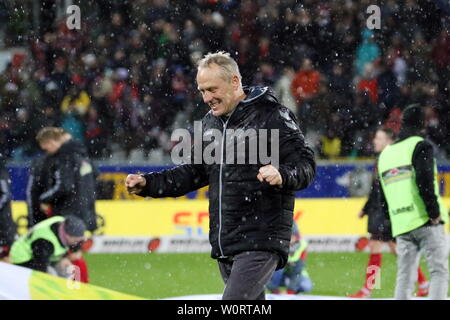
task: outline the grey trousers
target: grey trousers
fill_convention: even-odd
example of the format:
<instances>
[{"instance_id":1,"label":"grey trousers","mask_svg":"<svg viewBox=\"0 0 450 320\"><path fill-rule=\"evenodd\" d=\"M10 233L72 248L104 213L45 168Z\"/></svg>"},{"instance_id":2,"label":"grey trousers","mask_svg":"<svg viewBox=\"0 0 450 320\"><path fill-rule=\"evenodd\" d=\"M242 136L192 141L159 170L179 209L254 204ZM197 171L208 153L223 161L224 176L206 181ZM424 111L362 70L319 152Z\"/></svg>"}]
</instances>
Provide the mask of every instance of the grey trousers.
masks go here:
<instances>
[{"instance_id":1,"label":"grey trousers","mask_svg":"<svg viewBox=\"0 0 450 320\"><path fill-rule=\"evenodd\" d=\"M449 274L448 263L448 248L447 239L443 225L435 226L424 226L397 237L397 267L398 265L395 295L395 299L406 300L412 297L415 283L417 279L417 270L421 253L424 257L426 261L430 275L430 281L429 298L435 300L447 299Z\"/></svg>"},{"instance_id":2,"label":"grey trousers","mask_svg":"<svg viewBox=\"0 0 450 320\"><path fill-rule=\"evenodd\" d=\"M265 286L269 281L279 261L279 257L276 253L265 251L247 251L238 254L226 260L219 260L219 267L221 275L226 286L222 298L224 300L265 300Z\"/></svg>"}]
</instances>

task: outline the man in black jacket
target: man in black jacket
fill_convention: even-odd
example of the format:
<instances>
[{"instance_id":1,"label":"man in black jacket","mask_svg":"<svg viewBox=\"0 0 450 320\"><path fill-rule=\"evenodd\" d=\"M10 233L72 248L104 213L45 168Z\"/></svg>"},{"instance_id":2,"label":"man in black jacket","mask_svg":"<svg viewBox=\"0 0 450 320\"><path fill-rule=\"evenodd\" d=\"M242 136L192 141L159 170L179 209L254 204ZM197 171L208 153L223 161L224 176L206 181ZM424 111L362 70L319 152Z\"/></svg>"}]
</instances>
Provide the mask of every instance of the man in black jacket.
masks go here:
<instances>
[{"instance_id":1,"label":"man in black jacket","mask_svg":"<svg viewBox=\"0 0 450 320\"><path fill-rule=\"evenodd\" d=\"M97 228L95 212L95 190L96 170L86 155L85 151L77 141L72 140L70 136L62 128L50 127L45 127L37 135L37 139L41 148L47 152L45 167L46 173L42 173L48 181L43 182L46 188L39 196L39 200L41 211L47 212L49 216L54 212L62 216L71 215L80 217L86 224L88 230L92 232Z\"/></svg>"},{"instance_id":2,"label":"man in black jacket","mask_svg":"<svg viewBox=\"0 0 450 320\"><path fill-rule=\"evenodd\" d=\"M292 227L295 191L306 188L312 181L315 175L315 162L313 152L305 143L303 135L292 112L280 105L268 87L242 87L240 74L237 64L227 53L220 52L206 55L198 64L197 83L204 101L211 109L202 120L202 141L195 141L192 149L194 162L184 164L162 172L141 175L133 174L128 176L125 183L129 192L140 196L161 197L177 197L205 186L209 184L210 240L212 258L217 259L222 277L226 285L222 299L265 299L264 286L270 279L274 270L283 268L287 260ZM248 160L255 157L255 150L246 144L244 154L237 152L240 146L231 150L227 147L235 142L228 134L230 130L240 130L252 129L257 130L266 129L271 135L271 140L264 142L259 133L257 141L269 150L278 143L278 148L270 155L276 157L278 161L266 162L260 158L256 161ZM214 156L217 161L196 160L199 148L203 156L214 144L219 146ZM216 137L212 143L207 145L203 143L210 134ZM245 158L244 164L240 164L239 158ZM278 142L272 139L278 133ZM233 161L237 157L237 164Z\"/></svg>"},{"instance_id":3,"label":"man in black jacket","mask_svg":"<svg viewBox=\"0 0 450 320\"><path fill-rule=\"evenodd\" d=\"M12 218L11 204L12 196L10 186L10 180L7 168L5 167L3 155L0 152L0 261L7 258L10 248L15 238L16 232L16 225Z\"/></svg>"}]
</instances>

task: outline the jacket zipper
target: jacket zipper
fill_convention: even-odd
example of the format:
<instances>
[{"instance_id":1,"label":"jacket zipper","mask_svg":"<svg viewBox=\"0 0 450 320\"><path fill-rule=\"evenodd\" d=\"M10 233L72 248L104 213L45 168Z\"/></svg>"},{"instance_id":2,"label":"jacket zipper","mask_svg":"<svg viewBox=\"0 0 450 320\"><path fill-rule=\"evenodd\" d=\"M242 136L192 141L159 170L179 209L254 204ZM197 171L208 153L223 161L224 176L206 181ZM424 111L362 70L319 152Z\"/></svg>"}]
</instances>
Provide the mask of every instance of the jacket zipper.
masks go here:
<instances>
[{"instance_id":1,"label":"jacket zipper","mask_svg":"<svg viewBox=\"0 0 450 320\"><path fill-rule=\"evenodd\" d=\"M222 142L221 149L221 159L219 171L219 226L218 243L221 256L218 258L226 258L226 257L223 252L223 250L221 244L222 219L222 187L223 183L222 178L222 170L223 166L224 150L225 139L226 127L229 119L229 117L225 123L220 117L220 119L223 124Z\"/></svg>"}]
</instances>

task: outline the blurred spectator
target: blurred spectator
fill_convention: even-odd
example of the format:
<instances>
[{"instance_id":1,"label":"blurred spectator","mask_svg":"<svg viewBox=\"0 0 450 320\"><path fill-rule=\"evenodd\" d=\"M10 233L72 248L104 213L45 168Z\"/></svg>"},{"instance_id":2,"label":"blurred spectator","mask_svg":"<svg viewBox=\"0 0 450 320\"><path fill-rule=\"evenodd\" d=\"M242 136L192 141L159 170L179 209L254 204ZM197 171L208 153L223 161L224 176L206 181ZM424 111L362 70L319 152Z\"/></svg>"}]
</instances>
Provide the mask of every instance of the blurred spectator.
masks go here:
<instances>
[{"instance_id":1,"label":"blurred spectator","mask_svg":"<svg viewBox=\"0 0 450 320\"><path fill-rule=\"evenodd\" d=\"M256 85L265 86L269 86L273 87L275 83L276 79L275 69L274 71L273 65L267 62L262 62L259 66L258 70L255 75L253 80L253 84Z\"/></svg>"},{"instance_id":2,"label":"blurred spectator","mask_svg":"<svg viewBox=\"0 0 450 320\"><path fill-rule=\"evenodd\" d=\"M446 131L444 126L442 126L440 117L437 108L431 104L424 105L425 121L425 127L428 139L429 139L439 147L443 147L446 143L446 138L448 127Z\"/></svg>"},{"instance_id":3,"label":"blurred spectator","mask_svg":"<svg viewBox=\"0 0 450 320\"><path fill-rule=\"evenodd\" d=\"M319 82L321 77L319 72L315 69L313 67L311 59L305 58L302 63L301 67L294 77L291 84L291 89L293 94L296 99L296 102L298 106L299 120L303 125L304 130L307 131L310 124L310 117L312 112L313 112L312 108L311 103L319 91Z\"/></svg>"},{"instance_id":4,"label":"blurred spectator","mask_svg":"<svg viewBox=\"0 0 450 320\"><path fill-rule=\"evenodd\" d=\"M408 70L407 78L412 82L420 81L421 82L428 82L433 80L431 79L437 79L436 73L432 65L433 63L432 59L430 58L431 54L432 47L427 43L421 31L417 31L415 34L411 44L410 50L405 50L404 53L407 58L407 62L409 66Z\"/></svg>"},{"instance_id":5,"label":"blurred spectator","mask_svg":"<svg viewBox=\"0 0 450 320\"><path fill-rule=\"evenodd\" d=\"M280 103L287 107L295 113L293 114L297 114L297 104L294 96L291 89L291 84L295 74L293 67L289 66L283 67L283 72L281 76L275 84L274 89L275 93L279 99Z\"/></svg>"},{"instance_id":6,"label":"blurred spectator","mask_svg":"<svg viewBox=\"0 0 450 320\"><path fill-rule=\"evenodd\" d=\"M390 112L387 119L384 124L384 128L385 127L392 130L395 134L398 134L400 130L401 126L401 118L402 112L399 108L395 108L390 111Z\"/></svg>"},{"instance_id":7,"label":"blurred spectator","mask_svg":"<svg viewBox=\"0 0 450 320\"><path fill-rule=\"evenodd\" d=\"M321 145L320 150L320 154L323 158L327 159L331 159L339 157L341 154L341 140L336 134L335 130L332 128L328 128L326 134L321 137L320 140Z\"/></svg>"},{"instance_id":8,"label":"blurred spectator","mask_svg":"<svg viewBox=\"0 0 450 320\"><path fill-rule=\"evenodd\" d=\"M402 85L406 83L407 81L407 75L408 67L406 61L402 55L402 51L392 48L388 50L388 55L387 53L388 59L387 64L391 66L393 72L396 78L396 81L398 85Z\"/></svg>"},{"instance_id":9,"label":"blurred spectator","mask_svg":"<svg viewBox=\"0 0 450 320\"><path fill-rule=\"evenodd\" d=\"M367 92L373 104L378 102L378 83L376 75L376 71L373 64L372 63L368 63L364 65L364 70L360 79L357 84L357 90L360 92L365 91L363 92Z\"/></svg>"},{"instance_id":10,"label":"blurred spectator","mask_svg":"<svg viewBox=\"0 0 450 320\"><path fill-rule=\"evenodd\" d=\"M396 101L398 101L399 89L395 76L391 69L387 67L385 63L380 63L379 68L379 73L377 77L377 92L378 102L382 103L386 106L388 110L392 109L395 105Z\"/></svg>"},{"instance_id":11,"label":"blurred spectator","mask_svg":"<svg viewBox=\"0 0 450 320\"><path fill-rule=\"evenodd\" d=\"M343 64L338 61L333 64L331 75L330 73L329 78L329 91L334 94L336 99L346 99L351 89L350 80L351 80L348 74L345 74L344 71Z\"/></svg>"},{"instance_id":12,"label":"blurred spectator","mask_svg":"<svg viewBox=\"0 0 450 320\"><path fill-rule=\"evenodd\" d=\"M356 57L355 61L356 71L358 75L362 75L364 73L366 64L374 62L378 58L380 57L381 51L378 45L375 41L375 35L373 30L366 29L361 33L362 41L358 47L356 53Z\"/></svg>"},{"instance_id":13,"label":"blurred spectator","mask_svg":"<svg viewBox=\"0 0 450 320\"><path fill-rule=\"evenodd\" d=\"M301 67L294 77L291 86L292 91L296 99L298 105L300 106L310 101L318 91L319 89L320 73L313 68L312 62L309 58L305 58L302 63Z\"/></svg>"},{"instance_id":14,"label":"blurred spectator","mask_svg":"<svg viewBox=\"0 0 450 320\"><path fill-rule=\"evenodd\" d=\"M81 116L84 116L87 112L89 108L91 100L89 96L85 90L83 90L79 84L80 80L78 76L74 76L76 80L72 80L77 84L71 87L67 95L63 99L61 103L61 110L63 114L71 112L75 112Z\"/></svg>"},{"instance_id":15,"label":"blurred spectator","mask_svg":"<svg viewBox=\"0 0 450 320\"><path fill-rule=\"evenodd\" d=\"M445 86L450 79L450 39L449 30L443 29L437 38L432 41L432 49L431 56L436 67L438 71L440 81L439 84L441 87Z\"/></svg>"},{"instance_id":16,"label":"blurred spectator","mask_svg":"<svg viewBox=\"0 0 450 320\"><path fill-rule=\"evenodd\" d=\"M97 111L97 107L91 107L88 111L86 118L86 127L85 136L88 154L90 158L96 159L101 158L106 158L109 156L108 145L108 141L106 133L108 129L102 121Z\"/></svg>"}]
</instances>

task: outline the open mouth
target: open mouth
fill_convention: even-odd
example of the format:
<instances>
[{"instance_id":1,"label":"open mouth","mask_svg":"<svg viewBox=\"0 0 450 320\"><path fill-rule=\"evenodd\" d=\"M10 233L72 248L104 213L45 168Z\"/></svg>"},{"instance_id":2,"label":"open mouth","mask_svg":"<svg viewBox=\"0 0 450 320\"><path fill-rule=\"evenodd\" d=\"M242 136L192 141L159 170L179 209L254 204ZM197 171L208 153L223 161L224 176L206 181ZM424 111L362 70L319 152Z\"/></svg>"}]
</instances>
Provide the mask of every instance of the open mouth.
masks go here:
<instances>
[{"instance_id":1,"label":"open mouth","mask_svg":"<svg viewBox=\"0 0 450 320\"><path fill-rule=\"evenodd\" d=\"M212 110L215 111L217 110L220 103L221 102L213 102L215 103L210 103L209 105Z\"/></svg>"}]
</instances>

